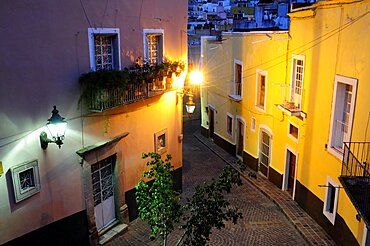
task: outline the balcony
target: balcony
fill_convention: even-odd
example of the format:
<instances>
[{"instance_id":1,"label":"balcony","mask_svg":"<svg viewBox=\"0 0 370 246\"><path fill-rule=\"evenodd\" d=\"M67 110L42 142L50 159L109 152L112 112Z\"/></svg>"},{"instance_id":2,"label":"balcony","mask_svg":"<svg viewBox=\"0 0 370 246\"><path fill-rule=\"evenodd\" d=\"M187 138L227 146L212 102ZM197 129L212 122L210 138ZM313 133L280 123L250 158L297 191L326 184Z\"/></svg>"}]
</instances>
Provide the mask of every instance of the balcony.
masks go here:
<instances>
[{"instance_id":1,"label":"balcony","mask_svg":"<svg viewBox=\"0 0 370 246\"><path fill-rule=\"evenodd\" d=\"M230 93L228 95L231 99L237 102L241 101L242 99L242 83L240 82L230 82L229 85L229 91Z\"/></svg>"},{"instance_id":2,"label":"balcony","mask_svg":"<svg viewBox=\"0 0 370 246\"><path fill-rule=\"evenodd\" d=\"M370 142L348 142L344 143L341 176L338 178L351 201L368 228L370 228L370 175L369 171L370 153Z\"/></svg>"},{"instance_id":3,"label":"balcony","mask_svg":"<svg viewBox=\"0 0 370 246\"><path fill-rule=\"evenodd\" d=\"M89 110L93 112L101 112L108 109L127 104L133 103L140 100L162 94L167 90L166 84L161 81L155 81L155 82L135 84L129 84L124 88L103 88L103 89L91 92L91 99L86 103Z\"/></svg>"},{"instance_id":4,"label":"balcony","mask_svg":"<svg viewBox=\"0 0 370 246\"><path fill-rule=\"evenodd\" d=\"M95 112L102 112L102 111L148 98L162 94L172 89L172 73L178 75L184 70L184 66L177 62L175 63L167 63L156 65L144 65L130 70L126 69L121 71L115 70L102 70L91 72L81 75L79 81L82 88L82 93L80 97L79 104L83 102L90 111Z\"/></svg>"},{"instance_id":5,"label":"balcony","mask_svg":"<svg viewBox=\"0 0 370 246\"><path fill-rule=\"evenodd\" d=\"M279 110L283 111L285 113L290 116L295 116L305 118L307 117L307 114L303 112L301 108L296 106L294 103L295 102L284 102L284 103L277 105Z\"/></svg>"}]
</instances>

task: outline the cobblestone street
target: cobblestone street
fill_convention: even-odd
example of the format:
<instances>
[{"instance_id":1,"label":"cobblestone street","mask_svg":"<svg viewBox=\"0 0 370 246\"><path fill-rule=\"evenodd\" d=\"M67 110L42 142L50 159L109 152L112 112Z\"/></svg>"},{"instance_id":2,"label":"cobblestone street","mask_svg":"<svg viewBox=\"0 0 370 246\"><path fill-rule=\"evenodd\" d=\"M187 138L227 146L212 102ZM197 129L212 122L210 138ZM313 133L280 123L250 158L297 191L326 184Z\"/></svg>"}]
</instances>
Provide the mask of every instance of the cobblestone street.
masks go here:
<instances>
[{"instance_id":1,"label":"cobblestone street","mask_svg":"<svg viewBox=\"0 0 370 246\"><path fill-rule=\"evenodd\" d=\"M309 245L298 231L287 218L276 204L264 195L249 182L243 180L243 186L234 188L228 196L231 203L241 209L243 215L243 219L239 220L237 224L228 223L225 228L221 230L213 229L209 245L237 246L248 245ZM226 163L193 136L199 129L199 121L194 120L184 123L183 162L183 197L191 196L196 185L217 176ZM148 237L150 231L145 222L141 221L137 219L129 225L128 231L105 245L113 246L120 245L160 245L160 240L150 241ZM180 233L179 231L175 231L169 236L168 245L175 245Z\"/></svg>"}]
</instances>

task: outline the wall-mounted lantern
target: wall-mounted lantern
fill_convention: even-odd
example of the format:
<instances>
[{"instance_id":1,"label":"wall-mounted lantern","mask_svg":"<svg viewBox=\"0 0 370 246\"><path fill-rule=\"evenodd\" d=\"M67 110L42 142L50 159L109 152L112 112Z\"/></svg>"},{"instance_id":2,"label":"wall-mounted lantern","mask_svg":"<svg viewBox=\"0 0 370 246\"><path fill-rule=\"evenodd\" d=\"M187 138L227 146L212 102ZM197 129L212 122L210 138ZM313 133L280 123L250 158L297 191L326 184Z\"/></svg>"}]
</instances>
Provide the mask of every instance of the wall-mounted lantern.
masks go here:
<instances>
[{"instance_id":1,"label":"wall-mounted lantern","mask_svg":"<svg viewBox=\"0 0 370 246\"><path fill-rule=\"evenodd\" d=\"M188 97L188 102L185 104L186 108L189 118L191 118L193 113L194 113L195 107L196 106L193 100L193 94L188 93L187 95Z\"/></svg>"},{"instance_id":2,"label":"wall-mounted lantern","mask_svg":"<svg viewBox=\"0 0 370 246\"><path fill-rule=\"evenodd\" d=\"M64 118L60 116L58 112L59 112L56 108L56 106L54 106L52 111L52 115L50 119L48 119L48 121L46 125L51 135L51 139L48 138L46 132L41 132L40 136L40 140L41 148L45 150L48 146L48 143L56 143L60 149L63 142L65 136L65 132L67 127L67 123Z\"/></svg>"}]
</instances>

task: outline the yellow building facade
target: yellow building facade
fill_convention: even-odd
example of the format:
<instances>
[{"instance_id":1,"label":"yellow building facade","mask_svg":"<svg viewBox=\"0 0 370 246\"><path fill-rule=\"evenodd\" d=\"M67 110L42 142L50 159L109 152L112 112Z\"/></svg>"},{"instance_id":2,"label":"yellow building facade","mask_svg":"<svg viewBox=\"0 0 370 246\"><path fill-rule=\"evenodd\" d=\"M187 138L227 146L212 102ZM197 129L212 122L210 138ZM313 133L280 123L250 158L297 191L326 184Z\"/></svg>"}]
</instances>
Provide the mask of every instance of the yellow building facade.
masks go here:
<instances>
[{"instance_id":1,"label":"yellow building facade","mask_svg":"<svg viewBox=\"0 0 370 246\"><path fill-rule=\"evenodd\" d=\"M266 177L284 191L288 192L333 238L338 244L349 245L366 243L366 216L350 199L340 177L357 176L342 172L343 156L347 157L345 142L362 142L362 155L368 156L367 144L370 140L368 131L370 104L368 95L369 87L369 57L370 51L368 30L369 26L369 1L331 1L319 3L300 9L293 9L290 14L291 22L290 30L285 32L267 31L239 33L223 33L222 40L203 36L201 56L205 79L201 94L202 110L202 133L210 137L229 152L238 156L254 170Z\"/></svg>"}]
</instances>

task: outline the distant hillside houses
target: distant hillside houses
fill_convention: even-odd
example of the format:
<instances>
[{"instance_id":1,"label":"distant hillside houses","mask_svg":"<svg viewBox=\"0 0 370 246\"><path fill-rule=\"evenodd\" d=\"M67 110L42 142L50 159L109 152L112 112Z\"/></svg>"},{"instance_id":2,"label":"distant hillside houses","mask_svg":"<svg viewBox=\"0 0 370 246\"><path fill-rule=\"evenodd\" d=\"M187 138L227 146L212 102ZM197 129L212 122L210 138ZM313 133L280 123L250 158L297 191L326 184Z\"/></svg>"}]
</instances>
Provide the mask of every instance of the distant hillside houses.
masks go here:
<instances>
[{"instance_id":1,"label":"distant hillside houses","mask_svg":"<svg viewBox=\"0 0 370 246\"><path fill-rule=\"evenodd\" d=\"M210 0L206 1L196 0L189 0L188 7L188 32L191 34L204 33L204 29L209 30L209 34L211 35L212 31L238 31L261 30L269 29L272 30L289 30L289 19L288 14L292 8L302 7L313 3L316 0L249 0L245 1L233 0Z\"/></svg>"}]
</instances>

